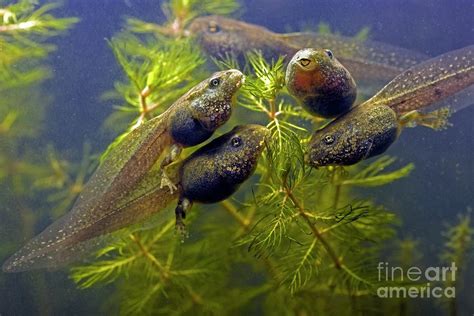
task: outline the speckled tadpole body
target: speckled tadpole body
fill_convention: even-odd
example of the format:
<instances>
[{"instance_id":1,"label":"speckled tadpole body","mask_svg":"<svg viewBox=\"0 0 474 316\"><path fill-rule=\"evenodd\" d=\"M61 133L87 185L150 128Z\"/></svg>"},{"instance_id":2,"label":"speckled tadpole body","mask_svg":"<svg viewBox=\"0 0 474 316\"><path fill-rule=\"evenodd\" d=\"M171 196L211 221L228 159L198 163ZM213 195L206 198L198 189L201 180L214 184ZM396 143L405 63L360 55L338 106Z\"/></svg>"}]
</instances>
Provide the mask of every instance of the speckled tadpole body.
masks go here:
<instances>
[{"instance_id":1,"label":"speckled tadpole body","mask_svg":"<svg viewBox=\"0 0 474 316\"><path fill-rule=\"evenodd\" d=\"M424 62L405 71L394 79L372 98L349 111L314 133L310 142L307 160L312 166L341 165L350 165L370 157L383 153L397 138L401 130L402 125L412 116L416 123L423 125L423 119L430 118L436 120L436 115L430 114L420 114L417 110L432 106L436 103L448 100L455 102L454 96L458 93L471 92L474 84L474 45L447 53ZM472 95L468 105L473 103Z\"/></svg>"},{"instance_id":2,"label":"speckled tadpole body","mask_svg":"<svg viewBox=\"0 0 474 316\"><path fill-rule=\"evenodd\" d=\"M266 141L269 136L269 130L259 125L244 125L236 127L231 131L202 147L185 160L180 170L180 183L181 191L176 212L177 227L181 229L184 225L182 221L185 217L187 210L191 207L193 202L208 203L213 203L224 200L234 193L244 181L250 177L254 172L261 154L265 146Z\"/></svg>"},{"instance_id":3,"label":"speckled tadpole body","mask_svg":"<svg viewBox=\"0 0 474 316\"><path fill-rule=\"evenodd\" d=\"M162 115L143 124L131 132L110 152L86 185L78 198L71 211L45 229L44 231L30 241L3 264L3 270L9 272L21 271L32 268L39 262L46 267L48 257L54 258L56 254L77 244L131 224L140 215L130 216L118 211L118 204L132 192L166 150L172 148L172 155L163 159L167 164L173 160L181 147L193 146L205 141L212 135L214 131L228 120L232 112L234 96L242 84L243 74L237 70L229 70L216 73L193 88L174 103ZM159 208L161 201L158 199L156 207Z\"/></svg>"},{"instance_id":4,"label":"speckled tadpole body","mask_svg":"<svg viewBox=\"0 0 474 316\"><path fill-rule=\"evenodd\" d=\"M180 192L171 193L168 189L160 188L161 175L159 170L153 169L148 173L144 177L135 188L119 201L113 209L113 216L109 217L108 224L114 227L128 225L142 221L164 208L180 195L179 203L180 215L178 219L178 225L183 225L182 220L185 213L181 209L183 201L187 201L187 210L191 207L191 201L209 203L220 201L230 196L254 171L269 133L265 127L257 125L245 125L236 127L231 131L219 137L195 152L188 158L172 166L170 177L175 184L180 184ZM21 261L15 265L11 260L4 265L5 272L15 272L43 268L57 268L89 256L91 251L107 242L107 238L89 236L89 238L56 247L45 255L37 256Z\"/></svg>"},{"instance_id":5,"label":"speckled tadpole body","mask_svg":"<svg viewBox=\"0 0 474 316\"><path fill-rule=\"evenodd\" d=\"M257 25L219 16L198 17L191 23L188 29L189 33L194 36L206 52L215 57L222 57L229 53L235 54L239 57L250 51L259 50L269 59L285 55L289 59L300 49L310 47L321 49L330 48L345 67L351 72L359 86L365 88L380 87L396 76L402 71L428 58L424 55L405 49L382 43L367 40L363 41L341 36L317 34L309 32L299 33L279 34Z\"/></svg>"},{"instance_id":6,"label":"speckled tadpole body","mask_svg":"<svg viewBox=\"0 0 474 316\"><path fill-rule=\"evenodd\" d=\"M357 93L356 83L349 72L336 58L331 50L327 49L323 49L306 48L297 52L293 57L288 64L286 72L286 86L290 94L299 100L305 110L314 115L321 116L327 118L335 117L349 110L352 106L356 99Z\"/></svg>"}]
</instances>

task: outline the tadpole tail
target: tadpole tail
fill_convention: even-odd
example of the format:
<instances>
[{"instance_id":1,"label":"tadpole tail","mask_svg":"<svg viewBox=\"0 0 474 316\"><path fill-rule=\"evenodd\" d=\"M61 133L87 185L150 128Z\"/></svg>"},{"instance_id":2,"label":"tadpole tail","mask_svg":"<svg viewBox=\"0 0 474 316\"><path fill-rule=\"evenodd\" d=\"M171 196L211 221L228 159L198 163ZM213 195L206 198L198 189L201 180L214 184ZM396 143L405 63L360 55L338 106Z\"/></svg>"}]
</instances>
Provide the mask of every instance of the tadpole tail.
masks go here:
<instances>
[{"instance_id":1,"label":"tadpole tail","mask_svg":"<svg viewBox=\"0 0 474 316\"><path fill-rule=\"evenodd\" d=\"M472 98L474 79L474 44L454 51L449 52L426 61L408 69L394 79L372 98L364 103L366 105L372 105L383 104L392 108L396 113L401 114L416 110L421 110L436 104L452 105L454 110L458 110L474 103Z\"/></svg>"},{"instance_id":2,"label":"tadpole tail","mask_svg":"<svg viewBox=\"0 0 474 316\"><path fill-rule=\"evenodd\" d=\"M177 198L178 192L170 193L169 188L160 188L161 176L161 170L154 170L146 175L135 189L118 202L106 212L89 214L94 217L86 220L92 221L94 225L82 226L81 230L74 228L80 226L84 218L78 212L69 212L49 226L41 233L35 237L5 262L2 268L4 272L18 272L42 268L57 268L86 257L94 250L103 245L109 238L107 234L133 224L139 223L160 211ZM172 182L177 183L178 176L176 168L167 172Z\"/></svg>"},{"instance_id":3,"label":"tadpole tail","mask_svg":"<svg viewBox=\"0 0 474 316\"><path fill-rule=\"evenodd\" d=\"M78 198L71 211L49 226L41 233L30 241L10 258L3 266L3 271L12 272L28 270L43 267L60 259L60 255L63 250L68 249L75 252L75 246L82 242L113 231L134 223L167 205L176 196L167 190L156 189L160 187L161 174L153 173L147 174L170 141L165 128L166 124L158 118L145 123L133 131L112 150L91 178Z\"/></svg>"}]
</instances>

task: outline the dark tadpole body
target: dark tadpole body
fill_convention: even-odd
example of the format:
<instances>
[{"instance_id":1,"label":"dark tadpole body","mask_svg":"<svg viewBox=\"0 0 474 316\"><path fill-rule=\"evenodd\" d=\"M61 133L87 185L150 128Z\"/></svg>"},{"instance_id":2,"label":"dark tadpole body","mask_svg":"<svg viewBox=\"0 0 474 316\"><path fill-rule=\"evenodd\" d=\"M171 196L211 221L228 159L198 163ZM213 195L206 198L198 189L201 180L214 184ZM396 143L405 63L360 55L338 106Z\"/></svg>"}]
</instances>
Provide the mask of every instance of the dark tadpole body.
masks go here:
<instances>
[{"instance_id":1,"label":"dark tadpole body","mask_svg":"<svg viewBox=\"0 0 474 316\"><path fill-rule=\"evenodd\" d=\"M357 93L356 84L350 73L336 58L331 50L327 49L323 49L306 48L297 52L293 57L288 64L286 72L286 86L290 94L299 100L305 110L314 115L321 116L327 118L335 117L349 110L352 106L356 99Z\"/></svg>"},{"instance_id":2,"label":"dark tadpole body","mask_svg":"<svg viewBox=\"0 0 474 316\"><path fill-rule=\"evenodd\" d=\"M472 91L474 87L474 47L473 45L438 56L411 68L400 74L372 98L349 111L314 133L310 142L307 157L308 163L313 166L342 165L351 165L370 157L383 153L396 139L400 132L403 125L410 121L410 116L423 126L423 117L433 120L445 120L440 115L444 111L438 111L424 114L418 111L450 100L455 110L474 103ZM467 93L471 97L457 100L457 96ZM436 127L436 124L425 126Z\"/></svg>"},{"instance_id":3,"label":"dark tadpole body","mask_svg":"<svg viewBox=\"0 0 474 316\"><path fill-rule=\"evenodd\" d=\"M207 16L197 18L192 21L188 29L189 34L195 37L203 49L210 55L218 58L230 53L240 57L250 51L261 50L266 58L273 59L286 55L288 61L298 50L308 47L323 49L327 48L331 49L345 67L351 72L359 86L365 88L380 87L396 76L402 71L428 58L427 56L405 49L382 43L367 40L363 41L341 36L331 35L322 35L308 32L300 33L279 34L257 25L219 16Z\"/></svg>"},{"instance_id":4,"label":"dark tadpole body","mask_svg":"<svg viewBox=\"0 0 474 316\"><path fill-rule=\"evenodd\" d=\"M308 163L314 166L339 165L351 165L363 160L383 153L396 140L399 130L399 126L396 113L388 107L383 105L372 107L357 106L346 114L337 118L325 127L314 134L310 142L307 160Z\"/></svg>"},{"instance_id":5,"label":"dark tadpole body","mask_svg":"<svg viewBox=\"0 0 474 316\"><path fill-rule=\"evenodd\" d=\"M94 230L90 230L87 236L77 235L73 242L54 244L48 247L47 237L55 240L61 237L61 232L71 229L68 225L72 226L71 217L66 216L54 223L41 234L35 238L4 264L3 268L4 272L17 272L42 268L59 268L63 266L89 257L93 251L106 245L113 236L107 234L117 229L144 221L167 206L180 196L180 204L184 200L192 202L213 203L229 197L254 172L269 132L265 127L256 125L246 125L234 128L232 131L217 138L202 148L196 151L183 161L171 166L170 179L176 184L180 184L181 190L172 192L167 188L160 188L161 172L154 168L127 194L111 208L110 214L101 221L95 223ZM48 252L38 246L44 246ZM192 203L186 203L189 208Z\"/></svg>"},{"instance_id":6,"label":"dark tadpole body","mask_svg":"<svg viewBox=\"0 0 474 316\"><path fill-rule=\"evenodd\" d=\"M235 192L238 188L254 171L265 144L265 140L269 132L265 127L258 125L245 125L236 127L228 133L218 138L195 152L189 157L184 162L180 172L182 195L190 200L205 203L214 203L225 199Z\"/></svg>"},{"instance_id":7,"label":"dark tadpole body","mask_svg":"<svg viewBox=\"0 0 474 316\"><path fill-rule=\"evenodd\" d=\"M72 210L52 224L7 260L3 266L3 271L12 272L27 270L39 266L49 266L48 258L50 258L53 266L54 261L63 250L72 248L80 243L127 226L141 218L140 214L124 216L119 206L137 187L164 152L170 148L180 148L196 145L208 139L218 127L222 126L231 116L235 95L243 82L243 74L237 70L228 70L216 73L194 87L174 103L162 115L144 123L129 133L117 146L113 148L85 186L75 203Z\"/></svg>"},{"instance_id":8,"label":"dark tadpole body","mask_svg":"<svg viewBox=\"0 0 474 316\"><path fill-rule=\"evenodd\" d=\"M181 193L176 211L177 227L180 228L184 225L182 221L193 202L206 203L213 203L221 201L231 196L254 172L269 135L269 130L259 125L244 125L235 127L233 130L202 147L185 160L180 170L180 179Z\"/></svg>"}]
</instances>

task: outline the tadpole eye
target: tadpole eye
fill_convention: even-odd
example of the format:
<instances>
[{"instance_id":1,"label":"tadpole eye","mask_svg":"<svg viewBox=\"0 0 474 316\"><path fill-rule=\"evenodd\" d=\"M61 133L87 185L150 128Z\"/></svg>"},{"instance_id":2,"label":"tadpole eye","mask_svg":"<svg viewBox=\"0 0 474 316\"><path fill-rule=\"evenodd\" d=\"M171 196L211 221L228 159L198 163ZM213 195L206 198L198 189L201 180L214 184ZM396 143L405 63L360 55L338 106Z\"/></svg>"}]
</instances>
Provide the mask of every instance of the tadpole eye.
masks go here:
<instances>
[{"instance_id":1,"label":"tadpole eye","mask_svg":"<svg viewBox=\"0 0 474 316\"><path fill-rule=\"evenodd\" d=\"M325 52L327 56L331 59L333 59L334 56L332 51L328 49L326 49Z\"/></svg>"},{"instance_id":2,"label":"tadpole eye","mask_svg":"<svg viewBox=\"0 0 474 316\"><path fill-rule=\"evenodd\" d=\"M215 87L219 86L220 82L220 79L218 78L214 78L210 80L209 85L211 88L215 88Z\"/></svg>"},{"instance_id":3,"label":"tadpole eye","mask_svg":"<svg viewBox=\"0 0 474 316\"><path fill-rule=\"evenodd\" d=\"M242 139L238 136L236 136L231 139L231 143L232 147L236 148L241 146L242 144Z\"/></svg>"},{"instance_id":4,"label":"tadpole eye","mask_svg":"<svg viewBox=\"0 0 474 316\"><path fill-rule=\"evenodd\" d=\"M303 58L299 60L299 63L304 67L308 66L311 62L311 60L309 59Z\"/></svg>"},{"instance_id":5,"label":"tadpole eye","mask_svg":"<svg viewBox=\"0 0 474 316\"><path fill-rule=\"evenodd\" d=\"M326 145L330 145L330 144L334 143L335 139L334 136L330 135L325 135L327 136L324 136L323 140Z\"/></svg>"},{"instance_id":6,"label":"tadpole eye","mask_svg":"<svg viewBox=\"0 0 474 316\"><path fill-rule=\"evenodd\" d=\"M215 21L211 21L208 26L208 32L213 33L218 33L220 31L220 27L219 26Z\"/></svg>"}]
</instances>

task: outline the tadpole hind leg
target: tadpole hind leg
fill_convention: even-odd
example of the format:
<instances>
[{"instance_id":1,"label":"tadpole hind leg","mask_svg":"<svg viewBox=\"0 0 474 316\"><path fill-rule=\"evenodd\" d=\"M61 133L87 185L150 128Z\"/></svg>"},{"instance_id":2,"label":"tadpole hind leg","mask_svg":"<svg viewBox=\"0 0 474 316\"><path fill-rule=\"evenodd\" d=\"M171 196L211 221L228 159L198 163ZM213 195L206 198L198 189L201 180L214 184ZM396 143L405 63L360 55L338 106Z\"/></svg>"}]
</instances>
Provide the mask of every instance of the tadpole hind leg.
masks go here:
<instances>
[{"instance_id":1,"label":"tadpole hind leg","mask_svg":"<svg viewBox=\"0 0 474 316\"><path fill-rule=\"evenodd\" d=\"M452 125L448 120L452 112L449 107L443 107L439 109L431 112L426 113L422 113L418 111L412 111L405 114L400 117L399 121L402 127L411 127L422 126L430 128L436 130L441 130L446 128Z\"/></svg>"},{"instance_id":2,"label":"tadpole hind leg","mask_svg":"<svg viewBox=\"0 0 474 316\"><path fill-rule=\"evenodd\" d=\"M170 153L165 157L161 163L160 168L162 171L162 177L161 181L160 188L167 186L170 190L171 195L177 188L175 184L170 180L166 172L166 167L176 161L179 156L180 155L183 147L177 144L175 144L171 146L171 148Z\"/></svg>"},{"instance_id":3,"label":"tadpole hind leg","mask_svg":"<svg viewBox=\"0 0 474 316\"><path fill-rule=\"evenodd\" d=\"M186 217L186 212L191 208L192 204L192 202L188 199L184 197L180 197L177 206L175 210L176 221L175 228L176 226L176 231L181 237L183 242L185 237L188 237L188 234L186 230L184 220Z\"/></svg>"}]
</instances>

